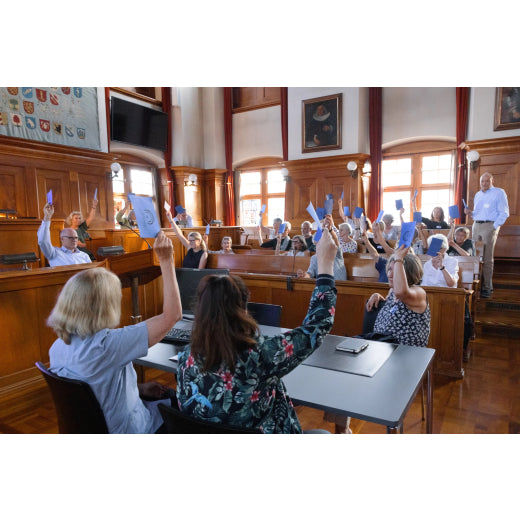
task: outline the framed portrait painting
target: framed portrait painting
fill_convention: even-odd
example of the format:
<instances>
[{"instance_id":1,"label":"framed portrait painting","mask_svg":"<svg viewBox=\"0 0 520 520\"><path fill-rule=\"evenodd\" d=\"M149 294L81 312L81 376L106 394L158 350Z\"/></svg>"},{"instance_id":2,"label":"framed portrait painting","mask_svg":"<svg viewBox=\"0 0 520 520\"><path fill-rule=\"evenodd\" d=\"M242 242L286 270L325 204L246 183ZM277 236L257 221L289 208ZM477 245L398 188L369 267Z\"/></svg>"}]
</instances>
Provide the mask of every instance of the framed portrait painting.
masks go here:
<instances>
[{"instance_id":1,"label":"framed portrait painting","mask_svg":"<svg viewBox=\"0 0 520 520\"><path fill-rule=\"evenodd\" d=\"M520 87L497 87L496 93L495 114L495 121L494 130L502 130L520 128Z\"/></svg>"},{"instance_id":2,"label":"framed portrait painting","mask_svg":"<svg viewBox=\"0 0 520 520\"><path fill-rule=\"evenodd\" d=\"M342 148L341 137L342 107L342 93L302 101L302 153L305 153L338 149Z\"/></svg>"}]
</instances>

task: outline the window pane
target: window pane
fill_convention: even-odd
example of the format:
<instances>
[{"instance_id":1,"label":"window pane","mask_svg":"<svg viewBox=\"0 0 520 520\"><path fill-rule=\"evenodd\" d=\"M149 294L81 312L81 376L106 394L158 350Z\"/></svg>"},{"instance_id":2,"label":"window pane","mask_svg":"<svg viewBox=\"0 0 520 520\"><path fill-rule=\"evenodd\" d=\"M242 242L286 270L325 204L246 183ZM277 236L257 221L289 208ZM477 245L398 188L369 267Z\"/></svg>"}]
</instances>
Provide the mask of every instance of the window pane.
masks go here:
<instances>
[{"instance_id":1,"label":"window pane","mask_svg":"<svg viewBox=\"0 0 520 520\"><path fill-rule=\"evenodd\" d=\"M270 226L272 225L272 221L276 218L280 218L285 221L285 198L279 197L275 198L269 198L267 204L267 218Z\"/></svg>"},{"instance_id":2,"label":"window pane","mask_svg":"<svg viewBox=\"0 0 520 520\"><path fill-rule=\"evenodd\" d=\"M131 185L131 192L136 194L141 195L153 196L153 184L152 175L151 171L146 170L130 169Z\"/></svg>"},{"instance_id":3,"label":"window pane","mask_svg":"<svg viewBox=\"0 0 520 520\"><path fill-rule=\"evenodd\" d=\"M451 183L452 159L451 153L439 156L431 156L423 157L422 162L422 184Z\"/></svg>"},{"instance_id":4,"label":"window pane","mask_svg":"<svg viewBox=\"0 0 520 520\"><path fill-rule=\"evenodd\" d=\"M249 172L245 173L240 173L240 196L259 194L261 193L261 177L260 172Z\"/></svg>"},{"instance_id":5,"label":"window pane","mask_svg":"<svg viewBox=\"0 0 520 520\"><path fill-rule=\"evenodd\" d=\"M403 216L404 222L412 220L411 197L411 191L401 191L399 192L383 192L383 204L382 209L386 212L384 213L393 215L394 219L393 225L400 225L400 212L396 209L396 205L395 201L401 199L403 202L404 211Z\"/></svg>"},{"instance_id":6,"label":"window pane","mask_svg":"<svg viewBox=\"0 0 520 520\"><path fill-rule=\"evenodd\" d=\"M277 170L272 170L268 171L267 176L267 183L268 193L285 193L285 183L281 174L281 170Z\"/></svg>"},{"instance_id":7,"label":"window pane","mask_svg":"<svg viewBox=\"0 0 520 520\"><path fill-rule=\"evenodd\" d=\"M423 217L430 218L432 211L434 207L441 207L445 214L445 219L447 222L448 216L448 211L450 196L450 190L448 189L439 190L429 189L428 190L422 189L422 196L421 209Z\"/></svg>"},{"instance_id":8,"label":"window pane","mask_svg":"<svg viewBox=\"0 0 520 520\"><path fill-rule=\"evenodd\" d=\"M402 159L390 159L382 161L382 184L383 188L393 186L402 186L411 184L411 158L404 158Z\"/></svg>"},{"instance_id":9,"label":"window pane","mask_svg":"<svg viewBox=\"0 0 520 520\"><path fill-rule=\"evenodd\" d=\"M260 208L261 208L261 203L260 199L249 199L245 200L241 200L240 205L241 210L240 213L240 217L241 225L246 226L257 226L258 224Z\"/></svg>"},{"instance_id":10,"label":"window pane","mask_svg":"<svg viewBox=\"0 0 520 520\"><path fill-rule=\"evenodd\" d=\"M118 174L119 175L112 180L113 188L113 193L123 193L125 192L124 183L124 170L122 167Z\"/></svg>"}]
</instances>

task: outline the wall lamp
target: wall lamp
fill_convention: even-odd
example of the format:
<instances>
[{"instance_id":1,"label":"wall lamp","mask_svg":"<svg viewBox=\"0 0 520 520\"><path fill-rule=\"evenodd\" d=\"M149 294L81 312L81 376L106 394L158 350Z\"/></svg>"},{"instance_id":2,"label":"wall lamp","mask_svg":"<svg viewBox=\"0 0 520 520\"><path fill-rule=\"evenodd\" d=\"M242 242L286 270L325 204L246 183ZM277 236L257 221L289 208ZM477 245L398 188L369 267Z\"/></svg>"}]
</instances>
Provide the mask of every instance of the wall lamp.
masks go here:
<instances>
[{"instance_id":1,"label":"wall lamp","mask_svg":"<svg viewBox=\"0 0 520 520\"><path fill-rule=\"evenodd\" d=\"M284 181L287 182L289 179L289 171L287 168L283 167L280 171Z\"/></svg>"},{"instance_id":2,"label":"wall lamp","mask_svg":"<svg viewBox=\"0 0 520 520\"><path fill-rule=\"evenodd\" d=\"M480 157L479 152L475 150L472 150L467 153L467 158L470 163L471 170L474 171L476 170L478 161Z\"/></svg>"},{"instance_id":3,"label":"wall lamp","mask_svg":"<svg viewBox=\"0 0 520 520\"><path fill-rule=\"evenodd\" d=\"M352 178L357 178L358 173L357 172L358 167L356 162L354 161L349 161L347 165L347 168L348 170L351 174Z\"/></svg>"},{"instance_id":4,"label":"wall lamp","mask_svg":"<svg viewBox=\"0 0 520 520\"><path fill-rule=\"evenodd\" d=\"M197 184L197 175L193 174L190 174L187 181L184 181L185 188L186 187L196 186Z\"/></svg>"},{"instance_id":5,"label":"wall lamp","mask_svg":"<svg viewBox=\"0 0 520 520\"><path fill-rule=\"evenodd\" d=\"M112 174L111 179L117 178L118 176L118 174L121 170L121 166L119 163L115 162L110 165Z\"/></svg>"}]
</instances>

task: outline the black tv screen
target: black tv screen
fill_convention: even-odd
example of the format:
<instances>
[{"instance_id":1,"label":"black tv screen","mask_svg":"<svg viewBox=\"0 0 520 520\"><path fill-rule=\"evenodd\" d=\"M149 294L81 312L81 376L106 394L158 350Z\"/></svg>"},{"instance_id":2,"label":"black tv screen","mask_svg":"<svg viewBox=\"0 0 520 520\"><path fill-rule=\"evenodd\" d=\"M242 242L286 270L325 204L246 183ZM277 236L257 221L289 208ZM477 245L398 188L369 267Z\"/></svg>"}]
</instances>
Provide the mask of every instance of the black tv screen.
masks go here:
<instances>
[{"instance_id":1,"label":"black tv screen","mask_svg":"<svg viewBox=\"0 0 520 520\"><path fill-rule=\"evenodd\" d=\"M168 134L168 115L164 112L150 108L115 97L111 98L111 140L146 147L163 151L166 150Z\"/></svg>"}]
</instances>

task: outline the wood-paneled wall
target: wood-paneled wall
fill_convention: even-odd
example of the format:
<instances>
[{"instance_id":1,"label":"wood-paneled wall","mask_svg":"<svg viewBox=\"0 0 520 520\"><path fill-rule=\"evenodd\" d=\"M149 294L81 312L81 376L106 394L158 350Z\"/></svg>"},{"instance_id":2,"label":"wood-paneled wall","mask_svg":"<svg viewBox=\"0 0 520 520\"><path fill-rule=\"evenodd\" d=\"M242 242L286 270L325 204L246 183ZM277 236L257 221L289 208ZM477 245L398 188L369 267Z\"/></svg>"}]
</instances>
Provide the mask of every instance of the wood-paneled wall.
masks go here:
<instances>
[{"instance_id":1,"label":"wood-paneled wall","mask_svg":"<svg viewBox=\"0 0 520 520\"><path fill-rule=\"evenodd\" d=\"M469 206L473 208L474 195L480 190L480 176L488 171L494 178L494 185L505 190L508 198L510 216L500 230L495 249L495 258L520 258L520 137L511 137L509 138L466 142L466 150L475 150L479 152L480 158L475 168L468 166L468 180L467 199ZM470 218L467 223L473 223Z\"/></svg>"},{"instance_id":2,"label":"wood-paneled wall","mask_svg":"<svg viewBox=\"0 0 520 520\"><path fill-rule=\"evenodd\" d=\"M282 164L289 170L289 176L286 185L285 210L286 219L290 221L293 229L299 229L303 221L311 219L306 209L310 201L315 207L322 207L327 194L332 193L336 204L343 191L344 194L343 205L352 208L359 206L365 208L365 214L369 211L368 204L368 182L362 182L365 177L368 181L369 175L362 173L363 165L369 156L365 154L353 154L349 155L333 156L319 158L315 158L292 161L286 161ZM347 169L347 164L351 161L357 162L358 168L357 173L354 178ZM334 208L333 216L336 222L339 218L337 204Z\"/></svg>"}]
</instances>

